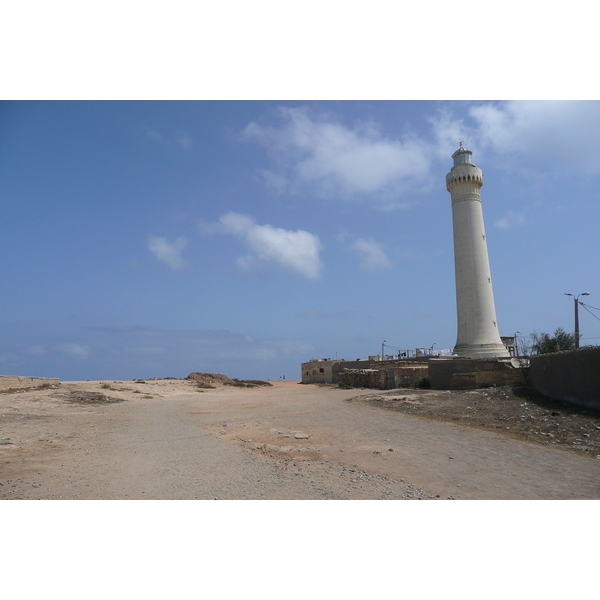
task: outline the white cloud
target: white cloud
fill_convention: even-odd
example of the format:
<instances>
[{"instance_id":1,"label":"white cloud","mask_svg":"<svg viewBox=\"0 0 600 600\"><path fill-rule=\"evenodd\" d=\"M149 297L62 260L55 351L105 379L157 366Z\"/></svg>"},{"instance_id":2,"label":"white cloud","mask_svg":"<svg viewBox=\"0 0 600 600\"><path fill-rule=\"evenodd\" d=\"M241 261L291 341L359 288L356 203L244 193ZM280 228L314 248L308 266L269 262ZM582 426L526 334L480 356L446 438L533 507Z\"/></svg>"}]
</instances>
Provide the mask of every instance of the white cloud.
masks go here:
<instances>
[{"instance_id":1,"label":"white cloud","mask_svg":"<svg viewBox=\"0 0 600 600\"><path fill-rule=\"evenodd\" d=\"M535 159L566 166L580 172L592 174L600 172L600 102L594 101L513 101L500 103L487 103L472 107L469 112L477 124L476 134L484 147L489 147L506 157L513 153L520 161L525 154L530 159Z\"/></svg>"},{"instance_id":2,"label":"white cloud","mask_svg":"<svg viewBox=\"0 0 600 600\"><path fill-rule=\"evenodd\" d=\"M187 265L186 261L182 258L181 254L187 243L186 237L179 237L172 243L168 242L165 237L151 236L148 241L147 246L151 253L159 260L174 270L181 270Z\"/></svg>"},{"instance_id":3,"label":"white cloud","mask_svg":"<svg viewBox=\"0 0 600 600\"><path fill-rule=\"evenodd\" d=\"M72 358L79 359L83 359L90 355L91 349L87 346L81 345L76 343L67 343L57 346L58 350Z\"/></svg>"},{"instance_id":4,"label":"white cloud","mask_svg":"<svg viewBox=\"0 0 600 600\"><path fill-rule=\"evenodd\" d=\"M17 361L20 359L20 356L12 352L8 351L0 353L0 364L3 363L9 363Z\"/></svg>"},{"instance_id":5,"label":"white cloud","mask_svg":"<svg viewBox=\"0 0 600 600\"><path fill-rule=\"evenodd\" d=\"M360 124L350 128L338 122L331 116L313 114L308 109L280 107L276 114L279 123L264 125L253 122L246 127L243 137L248 140L253 140L265 146L276 163L276 169L259 171L265 182L279 190L299 191L305 188L324 197L341 196L346 198L367 195L389 202L390 198L409 185L426 183L429 172L431 149L427 143L415 138L397 140L385 138L374 124Z\"/></svg>"},{"instance_id":6,"label":"white cloud","mask_svg":"<svg viewBox=\"0 0 600 600\"><path fill-rule=\"evenodd\" d=\"M434 153L441 159L448 162L450 156L458 146L459 140L464 139L469 131L469 129L461 119L456 119L449 108L443 108L433 117L427 120L431 126L434 140ZM470 147L468 143L464 145Z\"/></svg>"},{"instance_id":7,"label":"white cloud","mask_svg":"<svg viewBox=\"0 0 600 600\"><path fill-rule=\"evenodd\" d=\"M433 118L429 120L436 146L436 156L446 159L459 138L467 138L466 146L476 154L475 162L486 152L499 155L500 163L508 168L531 171L532 164L541 163L544 173L556 168L568 168L577 173L592 174L600 172L600 162L597 157L600 153L600 101L505 101L473 103L468 110L469 122L455 117L451 105L444 108Z\"/></svg>"},{"instance_id":8,"label":"white cloud","mask_svg":"<svg viewBox=\"0 0 600 600\"><path fill-rule=\"evenodd\" d=\"M238 259L238 264L242 269L250 270L262 263L274 263L287 270L298 273L310 279L315 279L319 277L322 269L322 263L318 254L322 248L319 237L304 230L291 231L269 225L259 225L249 216L234 212L230 212L220 218L219 223L223 232L231 234L243 241L250 254Z\"/></svg>"},{"instance_id":9,"label":"white cloud","mask_svg":"<svg viewBox=\"0 0 600 600\"><path fill-rule=\"evenodd\" d=\"M298 315L304 318L324 320L339 319L355 319L360 316L356 312L350 311L324 311L317 309L310 309L306 310L298 311Z\"/></svg>"},{"instance_id":10,"label":"white cloud","mask_svg":"<svg viewBox=\"0 0 600 600\"><path fill-rule=\"evenodd\" d=\"M212 372L222 372L223 363L260 361L258 362L272 362L284 355L306 355L312 351L313 347L300 340L286 339L256 338L243 334L222 330L168 330L134 327L121 329L102 328L103 335L113 340L113 353L117 354L122 351L128 356L141 356L148 360L155 359L164 362L187 364L194 370L208 369Z\"/></svg>"},{"instance_id":11,"label":"white cloud","mask_svg":"<svg viewBox=\"0 0 600 600\"><path fill-rule=\"evenodd\" d=\"M46 355L46 351L43 346L39 345L35 345L37 346L32 346L26 349L27 354L38 357L42 357Z\"/></svg>"},{"instance_id":12,"label":"white cloud","mask_svg":"<svg viewBox=\"0 0 600 600\"><path fill-rule=\"evenodd\" d=\"M193 139L184 131L171 132L165 135L157 130L148 128L146 132L146 138L155 142L159 142L168 147L173 147L176 143L186 150L190 150L193 146Z\"/></svg>"},{"instance_id":13,"label":"white cloud","mask_svg":"<svg viewBox=\"0 0 600 600\"><path fill-rule=\"evenodd\" d=\"M464 118L457 117L457 106L452 103L447 104L433 117L428 119L429 129L419 137L388 138L376 123L345 124L333 115L315 112L307 108L278 107L269 120L248 123L242 138L266 147L271 163L256 173L266 185L278 192L305 192L321 197L355 198L368 197L384 208L398 207L399 200L409 189L413 192L431 185L431 166L439 160L447 161L461 138L480 160L485 153L500 155L501 163L509 168L531 169L533 164L541 162L547 172L550 165L568 167L580 173L591 174L600 172L600 101L514 101L492 102L472 102Z\"/></svg>"},{"instance_id":14,"label":"white cloud","mask_svg":"<svg viewBox=\"0 0 600 600\"><path fill-rule=\"evenodd\" d=\"M351 248L359 256L361 268L369 271L393 268L393 264L386 254L381 245L371 238L369 239L363 239L359 238L351 244Z\"/></svg>"},{"instance_id":15,"label":"white cloud","mask_svg":"<svg viewBox=\"0 0 600 600\"><path fill-rule=\"evenodd\" d=\"M146 137L154 141L161 141L163 138L162 134L155 130L148 130L146 134Z\"/></svg>"},{"instance_id":16,"label":"white cloud","mask_svg":"<svg viewBox=\"0 0 600 600\"><path fill-rule=\"evenodd\" d=\"M125 352L130 353L136 355L148 355L163 354L166 352L166 348L162 346L142 346L136 347L124 346L123 349Z\"/></svg>"},{"instance_id":17,"label":"white cloud","mask_svg":"<svg viewBox=\"0 0 600 600\"><path fill-rule=\"evenodd\" d=\"M177 140L180 145L185 149L188 150L192 148L193 144L193 142L191 138L184 132L179 132L178 135Z\"/></svg>"},{"instance_id":18,"label":"white cloud","mask_svg":"<svg viewBox=\"0 0 600 600\"><path fill-rule=\"evenodd\" d=\"M341 230L337 233L336 238L339 243L343 245L347 244L353 237L348 231L344 230Z\"/></svg>"},{"instance_id":19,"label":"white cloud","mask_svg":"<svg viewBox=\"0 0 600 600\"><path fill-rule=\"evenodd\" d=\"M289 182L284 175L272 171L267 169L260 169L256 171L258 178L263 180L266 185L274 190L279 194L281 194L285 192L289 185Z\"/></svg>"},{"instance_id":20,"label":"white cloud","mask_svg":"<svg viewBox=\"0 0 600 600\"><path fill-rule=\"evenodd\" d=\"M510 210L504 217L498 220L493 224L500 229L508 229L517 226L523 225L526 221L524 215L516 211Z\"/></svg>"}]
</instances>

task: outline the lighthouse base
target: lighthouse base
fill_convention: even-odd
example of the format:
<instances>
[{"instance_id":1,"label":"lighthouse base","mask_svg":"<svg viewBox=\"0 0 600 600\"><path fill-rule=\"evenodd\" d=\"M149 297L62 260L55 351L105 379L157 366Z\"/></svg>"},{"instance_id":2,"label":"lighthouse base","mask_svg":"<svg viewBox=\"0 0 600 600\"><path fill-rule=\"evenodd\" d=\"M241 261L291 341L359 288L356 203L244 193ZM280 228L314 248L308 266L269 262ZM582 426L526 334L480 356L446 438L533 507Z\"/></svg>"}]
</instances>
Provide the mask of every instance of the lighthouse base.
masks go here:
<instances>
[{"instance_id":1,"label":"lighthouse base","mask_svg":"<svg viewBox=\"0 0 600 600\"><path fill-rule=\"evenodd\" d=\"M453 355L464 358L478 359L489 358L502 358L510 356L508 351L502 342L498 343L484 344L468 344L456 345L453 351Z\"/></svg>"}]
</instances>

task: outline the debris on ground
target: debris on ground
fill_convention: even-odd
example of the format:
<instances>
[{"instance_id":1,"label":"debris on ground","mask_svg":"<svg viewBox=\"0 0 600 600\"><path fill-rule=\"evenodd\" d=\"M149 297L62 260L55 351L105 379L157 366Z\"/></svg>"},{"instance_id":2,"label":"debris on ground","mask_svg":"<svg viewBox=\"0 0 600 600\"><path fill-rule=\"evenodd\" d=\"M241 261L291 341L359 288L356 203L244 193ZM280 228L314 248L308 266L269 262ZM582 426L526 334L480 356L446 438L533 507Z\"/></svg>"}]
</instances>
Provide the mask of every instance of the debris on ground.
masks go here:
<instances>
[{"instance_id":1,"label":"debris on ground","mask_svg":"<svg viewBox=\"0 0 600 600\"><path fill-rule=\"evenodd\" d=\"M122 402L125 400L121 398L110 397L105 394L97 392L89 392L79 391L77 392L71 392L70 394L63 396L67 401L85 404L100 404L109 403Z\"/></svg>"},{"instance_id":2,"label":"debris on ground","mask_svg":"<svg viewBox=\"0 0 600 600\"><path fill-rule=\"evenodd\" d=\"M434 420L451 422L476 428L494 431L503 435L544 445L552 445L595 458L600 450L600 411L548 398L531 387L500 386L471 390L416 390L398 389L390 391L371 393L349 399L391 410Z\"/></svg>"}]
</instances>

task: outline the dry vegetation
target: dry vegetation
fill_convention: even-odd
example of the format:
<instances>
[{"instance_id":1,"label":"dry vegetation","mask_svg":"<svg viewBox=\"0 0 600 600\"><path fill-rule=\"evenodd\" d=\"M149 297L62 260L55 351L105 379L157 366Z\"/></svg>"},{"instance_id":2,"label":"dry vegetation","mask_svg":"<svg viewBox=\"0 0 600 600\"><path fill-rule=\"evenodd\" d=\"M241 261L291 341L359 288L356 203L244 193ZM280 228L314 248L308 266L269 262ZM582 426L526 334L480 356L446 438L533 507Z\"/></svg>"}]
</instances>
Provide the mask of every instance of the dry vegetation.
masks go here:
<instances>
[{"instance_id":1,"label":"dry vegetation","mask_svg":"<svg viewBox=\"0 0 600 600\"><path fill-rule=\"evenodd\" d=\"M243 387L250 388L264 386L273 386L270 382L259 380L242 380L229 378L228 376L221 374L193 372L184 379L195 381L199 389L214 389L218 385L223 385L235 387Z\"/></svg>"}]
</instances>

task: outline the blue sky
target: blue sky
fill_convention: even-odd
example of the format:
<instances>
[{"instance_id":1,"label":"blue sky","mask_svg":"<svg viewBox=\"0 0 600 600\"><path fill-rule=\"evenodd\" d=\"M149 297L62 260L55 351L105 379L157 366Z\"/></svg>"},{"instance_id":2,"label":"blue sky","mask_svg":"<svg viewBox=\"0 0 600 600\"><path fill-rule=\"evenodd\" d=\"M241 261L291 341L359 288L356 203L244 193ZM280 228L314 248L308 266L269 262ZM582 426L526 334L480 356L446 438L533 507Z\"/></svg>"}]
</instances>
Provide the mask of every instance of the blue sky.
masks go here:
<instances>
[{"instance_id":1,"label":"blue sky","mask_svg":"<svg viewBox=\"0 0 600 600\"><path fill-rule=\"evenodd\" d=\"M444 185L458 137L464 137L484 175L483 204L500 334L573 328L573 302L564 293L591 292L586 303L600 307L599 266L600 102L590 101L180 101L37 101L0 103L0 240L1 250L0 373L80 379L186 376L191 371L221 372L238 378L300 378L300 362L321 357L356 359L379 353L383 339L393 346L452 348L456 334L455 294L450 197ZM583 344L600 341L600 322L583 309L580 316Z\"/></svg>"}]
</instances>

